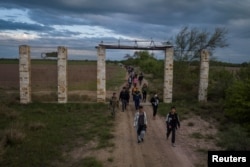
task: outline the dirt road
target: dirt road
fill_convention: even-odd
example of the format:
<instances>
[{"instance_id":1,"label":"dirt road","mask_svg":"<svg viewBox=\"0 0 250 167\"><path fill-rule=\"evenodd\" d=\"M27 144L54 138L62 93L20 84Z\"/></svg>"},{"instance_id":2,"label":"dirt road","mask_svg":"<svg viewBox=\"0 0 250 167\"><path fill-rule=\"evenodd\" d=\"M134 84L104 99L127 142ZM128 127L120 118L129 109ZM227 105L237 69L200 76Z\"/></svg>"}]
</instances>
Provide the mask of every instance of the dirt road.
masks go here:
<instances>
[{"instance_id":1,"label":"dirt road","mask_svg":"<svg viewBox=\"0 0 250 167\"><path fill-rule=\"evenodd\" d=\"M164 118L158 117L154 121L152 118L152 109L150 105L145 105L144 108L148 118L148 126L147 131L144 142L139 144L137 143L136 132L133 126L133 119L135 111L134 109L134 105L131 103L127 111L123 113L124 112L119 112L116 118L115 141L115 148L113 153L114 161L111 166L116 167L167 167L165 166L174 167L190 167L194 166L188 157L184 152L181 146L177 144L180 143L181 138L178 138L178 131L177 136L176 147L172 147L170 140L166 140L165 133L166 131Z\"/></svg>"}]
</instances>

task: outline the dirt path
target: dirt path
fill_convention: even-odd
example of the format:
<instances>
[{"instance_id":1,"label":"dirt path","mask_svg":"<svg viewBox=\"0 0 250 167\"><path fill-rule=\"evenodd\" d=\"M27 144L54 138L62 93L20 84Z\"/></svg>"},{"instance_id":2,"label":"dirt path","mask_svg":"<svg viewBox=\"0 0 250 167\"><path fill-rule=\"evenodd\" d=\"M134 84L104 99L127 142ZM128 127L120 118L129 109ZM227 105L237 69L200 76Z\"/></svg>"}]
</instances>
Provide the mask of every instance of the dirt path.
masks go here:
<instances>
[{"instance_id":1,"label":"dirt path","mask_svg":"<svg viewBox=\"0 0 250 167\"><path fill-rule=\"evenodd\" d=\"M172 147L171 142L166 140L165 133L165 123L164 118L156 117L156 121L152 119L152 111L151 106L144 106L145 111L148 117L148 127L144 143L137 144L136 132L133 126L134 106L131 104L126 112L121 112L117 115L116 119L115 140L115 148L113 153L114 161L111 166L116 167L164 167L168 166L175 167L189 167L194 166L182 149L178 144L180 142L178 138L178 131L177 134L177 147Z\"/></svg>"}]
</instances>

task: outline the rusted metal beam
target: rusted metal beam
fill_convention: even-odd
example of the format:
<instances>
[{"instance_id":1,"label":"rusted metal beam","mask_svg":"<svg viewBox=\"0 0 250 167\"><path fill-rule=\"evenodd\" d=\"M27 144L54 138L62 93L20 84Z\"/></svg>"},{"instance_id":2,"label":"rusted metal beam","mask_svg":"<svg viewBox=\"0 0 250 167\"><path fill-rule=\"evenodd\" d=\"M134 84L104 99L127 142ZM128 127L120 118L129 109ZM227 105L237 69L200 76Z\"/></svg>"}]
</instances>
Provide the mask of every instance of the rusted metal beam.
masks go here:
<instances>
[{"instance_id":1,"label":"rusted metal beam","mask_svg":"<svg viewBox=\"0 0 250 167\"><path fill-rule=\"evenodd\" d=\"M138 46L134 45L136 46L122 45L113 45L103 44L99 44L99 45L94 48L96 48L103 47L101 48L110 49L117 49L132 50L161 50L165 51L167 48L171 48L174 46L170 45L154 46Z\"/></svg>"}]
</instances>

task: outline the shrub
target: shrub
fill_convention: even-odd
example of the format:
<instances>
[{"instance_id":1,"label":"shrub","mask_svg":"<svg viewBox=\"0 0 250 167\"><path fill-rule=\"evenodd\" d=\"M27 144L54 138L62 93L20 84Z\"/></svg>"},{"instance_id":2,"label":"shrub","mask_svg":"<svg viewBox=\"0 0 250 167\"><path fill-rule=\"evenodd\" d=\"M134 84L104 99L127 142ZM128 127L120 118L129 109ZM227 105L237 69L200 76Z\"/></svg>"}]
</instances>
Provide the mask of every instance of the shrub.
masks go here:
<instances>
[{"instance_id":1,"label":"shrub","mask_svg":"<svg viewBox=\"0 0 250 167\"><path fill-rule=\"evenodd\" d=\"M249 95L250 89L250 79L245 82L243 81L235 81L229 88L226 93L226 97L225 110L226 114L232 118L236 121L243 123L248 123L249 125L250 114L249 110L250 106L250 93Z\"/></svg>"},{"instance_id":2,"label":"shrub","mask_svg":"<svg viewBox=\"0 0 250 167\"><path fill-rule=\"evenodd\" d=\"M210 100L214 100L225 99L226 95L226 91L228 88L232 83L234 78L233 74L228 71L224 69L216 68L211 68L209 78L208 96L209 101Z\"/></svg>"},{"instance_id":3,"label":"shrub","mask_svg":"<svg viewBox=\"0 0 250 167\"><path fill-rule=\"evenodd\" d=\"M248 136L247 132L241 126L237 125L234 124L234 125L229 126L228 129L225 129L218 134L219 138L218 145L226 149L227 150L234 151L238 151L249 150L250 148L250 139Z\"/></svg>"}]
</instances>

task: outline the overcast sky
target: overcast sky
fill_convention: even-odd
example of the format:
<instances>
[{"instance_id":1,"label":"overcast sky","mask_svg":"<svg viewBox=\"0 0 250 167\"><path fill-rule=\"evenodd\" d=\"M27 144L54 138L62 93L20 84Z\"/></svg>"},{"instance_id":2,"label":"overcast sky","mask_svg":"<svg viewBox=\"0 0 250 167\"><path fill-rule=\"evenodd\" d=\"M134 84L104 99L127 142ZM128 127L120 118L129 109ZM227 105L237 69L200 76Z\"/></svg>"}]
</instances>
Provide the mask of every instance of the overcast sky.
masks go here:
<instances>
[{"instance_id":1,"label":"overcast sky","mask_svg":"<svg viewBox=\"0 0 250 167\"><path fill-rule=\"evenodd\" d=\"M109 42L117 42L119 38L122 41L143 40L166 41L171 40L179 31L183 26L196 27L208 31L212 31L216 27L224 27L228 29L229 33L227 37L229 45L228 48L216 50L215 55L218 60L237 63L241 63L245 61L250 62L250 0L146 0L0 0L0 57L4 58L9 57L14 58L18 58L18 46L26 44L31 46L32 57L38 57L43 52L56 51L57 46L65 46L69 48L69 59L96 59L96 51L94 48L100 41ZM107 52L107 59L120 59L124 57L125 53L133 53L128 51L111 50Z\"/></svg>"}]
</instances>

